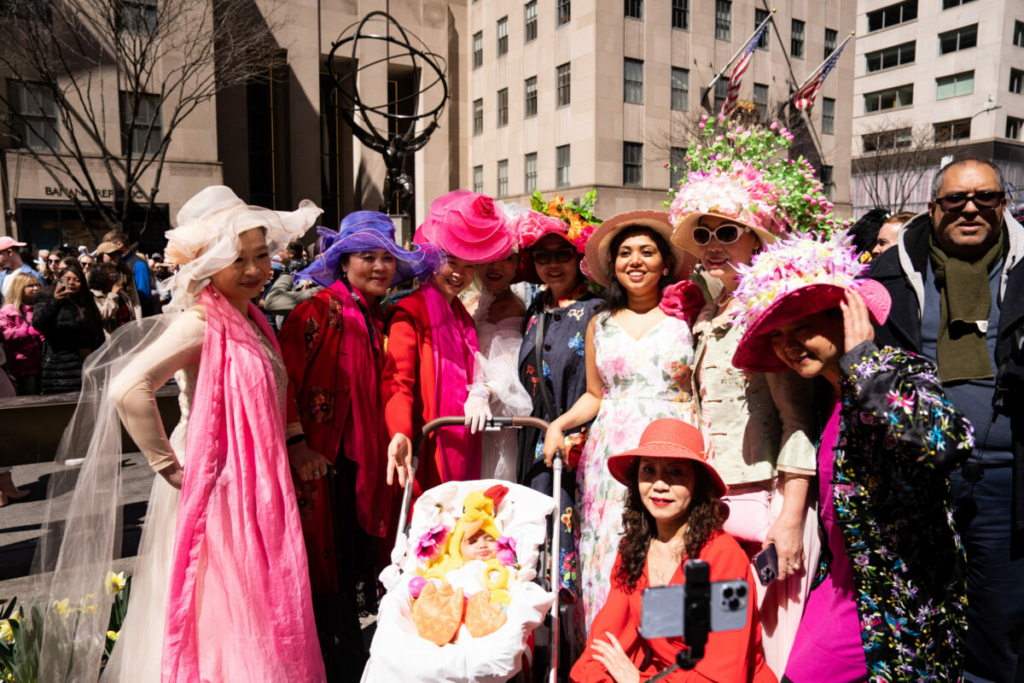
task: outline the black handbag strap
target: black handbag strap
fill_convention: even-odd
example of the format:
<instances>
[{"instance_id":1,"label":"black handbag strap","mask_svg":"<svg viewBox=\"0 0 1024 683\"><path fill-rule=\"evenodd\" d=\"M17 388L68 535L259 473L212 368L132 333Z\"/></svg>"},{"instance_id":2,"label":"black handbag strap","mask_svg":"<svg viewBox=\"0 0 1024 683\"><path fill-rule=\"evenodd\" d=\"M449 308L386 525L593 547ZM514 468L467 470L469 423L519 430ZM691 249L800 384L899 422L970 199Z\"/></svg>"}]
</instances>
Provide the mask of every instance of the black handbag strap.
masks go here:
<instances>
[{"instance_id":1,"label":"black handbag strap","mask_svg":"<svg viewBox=\"0 0 1024 683\"><path fill-rule=\"evenodd\" d=\"M551 421L558 416L555 410L553 398L546 383L543 370L543 347L545 331L546 315L542 305L536 329L535 346L534 353L538 376L538 383L547 418Z\"/></svg>"}]
</instances>

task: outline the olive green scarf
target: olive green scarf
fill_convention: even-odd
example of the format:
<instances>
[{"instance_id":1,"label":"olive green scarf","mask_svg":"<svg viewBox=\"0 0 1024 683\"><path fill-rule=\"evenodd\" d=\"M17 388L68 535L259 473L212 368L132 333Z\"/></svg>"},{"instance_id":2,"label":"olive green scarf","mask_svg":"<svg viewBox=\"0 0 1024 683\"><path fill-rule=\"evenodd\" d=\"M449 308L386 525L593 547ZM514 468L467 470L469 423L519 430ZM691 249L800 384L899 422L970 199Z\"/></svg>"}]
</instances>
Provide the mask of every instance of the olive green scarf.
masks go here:
<instances>
[{"instance_id":1,"label":"olive green scarf","mask_svg":"<svg viewBox=\"0 0 1024 683\"><path fill-rule=\"evenodd\" d=\"M990 270L998 263L1003 251L1004 236L1001 231L998 240L982 258L972 263L947 255L930 237L930 257L941 298L941 307L937 345L937 359L941 379L944 383L965 380L994 378L994 372L987 347L986 332L991 307Z\"/></svg>"}]
</instances>

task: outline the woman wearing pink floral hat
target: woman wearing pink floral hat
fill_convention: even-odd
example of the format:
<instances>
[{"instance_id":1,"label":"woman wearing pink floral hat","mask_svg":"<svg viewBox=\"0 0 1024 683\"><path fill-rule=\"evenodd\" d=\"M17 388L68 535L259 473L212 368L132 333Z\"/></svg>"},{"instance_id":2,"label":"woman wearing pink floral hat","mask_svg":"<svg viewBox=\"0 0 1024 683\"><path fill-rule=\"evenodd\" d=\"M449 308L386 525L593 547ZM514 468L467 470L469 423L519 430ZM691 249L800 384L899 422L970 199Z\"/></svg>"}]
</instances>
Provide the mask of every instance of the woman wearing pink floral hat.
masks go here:
<instances>
[{"instance_id":1,"label":"woman wearing pink floral hat","mask_svg":"<svg viewBox=\"0 0 1024 683\"><path fill-rule=\"evenodd\" d=\"M805 238L791 238L768 247L744 269L738 295L745 329L732 361L737 368L750 372L795 372L805 379L817 379L826 424L818 452L820 516L828 544L782 679L794 683L834 683L960 680L966 620L965 560L963 547L954 529L948 475L966 459L974 445L973 426L946 400L935 366L914 354L874 344L874 325L884 324L891 304L887 291L873 280L857 280L864 270L847 238L824 243Z\"/></svg>"},{"instance_id":2,"label":"woman wearing pink floral hat","mask_svg":"<svg viewBox=\"0 0 1024 683\"><path fill-rule=\"evenodd\" d=\"M705 160L704 167L690 172L677 190L669 212L675 228L672 241L700 259L705 274L721 280L724 291L702 309L694 329L696 343L693 380L698 418L710 456L729 489L723 499L731 510L724 527L752 556L773 544L778 555L778 578L767 586L757 584L767 664L781 676L801 619L811 581L810 570L816 565L820 546L812 500L808 494L816 466L814 441L816 428L811 383L790 372L770 374L738 372L730 362L744 330L735 293L740 281L738 270L781 234L807 228L806 216L795 218L780 202L784 186L792 187L792 175L805 180L805 169L782 161L766 170L752 161L735 159L720 164L721 145L714 160ZM789 141L782 135L760 129L756 134L770 150ZM726 146L724 154L735 154L734 148Z\"/></svg>"},{"instance_id":3,"label":"woman wearing pink floral hat","mask_svg":"<svg viewBox=\"0 0 1024 683\"><path fill-rule=\"evenodd\" d=\"M388 484L393 482L396 472L402 486L411 470L412 439L424 424L440 416L462 415L473 378L475 356L479 349L473 320L457 296L472 282L478 264L505 258L511 253L514 237L509 220L486 195L457 190L436 199L414 239L417 244L433 244L447 255L440 272L388 311L388 352L382 380L385 419L391 439L388 451ZM463 427L447 427L440 430L421 455L415 483L415 494L445 482L480 478L481 461L480 436Z\"/></svg>"}]
</instances>

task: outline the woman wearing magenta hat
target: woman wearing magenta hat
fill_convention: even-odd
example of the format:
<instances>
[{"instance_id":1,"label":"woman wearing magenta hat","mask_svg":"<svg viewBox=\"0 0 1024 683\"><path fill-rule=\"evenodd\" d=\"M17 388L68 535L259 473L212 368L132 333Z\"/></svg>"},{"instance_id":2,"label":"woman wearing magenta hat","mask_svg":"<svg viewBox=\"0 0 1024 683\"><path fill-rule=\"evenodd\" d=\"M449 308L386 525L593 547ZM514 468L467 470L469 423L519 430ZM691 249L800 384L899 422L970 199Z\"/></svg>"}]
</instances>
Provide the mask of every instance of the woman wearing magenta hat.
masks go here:
<instances>
[{"instance_id":1,"label":"woman wearing magenta hat","mask_svg":"<svg viewBox=\"0 0 1024 683\"><path fill-rule=\"evenodd\" d=\"M594 620L585 652L572 668L569 679L574 683L638 683L673 665L677 654L687 647L681 637L645 640L639 633L645 588L685 583L684 563L694 558L708 562L711 581L745 579L750 595L754 593L753 577L746 553L732 537L722 531L724 483L706 458L702 435L696 427L674 418L663 418L648 424L634 449L611 456L607 462L609 472L626 490L623 523L625 532L620 540L607 600ZM691 672L676 671L667 681L713 681L720 683L775 682L775 678L764 662L756 601L749 600L744 628L710 633L705 655Z\"/></svg>"},{"instance_id":2,"label":"woman wearing magenta hat","mask_svg":"<svg viewBox=\"0 0 1024 683\"><path fill-rule=\"evenodd\" d=\"M404 485L411 466L412 437L424 424L440 416L463 415L469 387L473 382L474 360L479 348L473 320L457 296L471 283L478 264L507 257L511 252L514 240L509 220L488 196L457 190L435 200L413 240L418 244L435 246L446 255L439 272L388 311L388 351L382 385L386 425L392 438L388 450L387 480L391 484L396 472L400 485ZM480 478L481 464L480 437L465 427L443 427L421 455L415 483L415 494L445 482Z\"/></svg>"},{"instance_id":3,"label":"woman wearing magenta hat","mask_svg":"<svg viewBox=\"0 0 1024 683\"><path fill-rule=\"evenodd\" d=\"M876 681L959 681L966 619L964 550L953 527L948 474L966 458L974 445L973 427L945 398L934 366L918 356L889 347L876 347L872 324L883 324L891 304L886 290L872 280L855 280L865 270L846 238L824 243L797 237L770 246L745 269L737 295L743 308L746 330L732 361L737 368L752 372L794 371L805 378L818 378L831 404L818 455L820 514L828 546L817 586L811 593L784 673L792 683Z\"/></svg>"}]
</instances>

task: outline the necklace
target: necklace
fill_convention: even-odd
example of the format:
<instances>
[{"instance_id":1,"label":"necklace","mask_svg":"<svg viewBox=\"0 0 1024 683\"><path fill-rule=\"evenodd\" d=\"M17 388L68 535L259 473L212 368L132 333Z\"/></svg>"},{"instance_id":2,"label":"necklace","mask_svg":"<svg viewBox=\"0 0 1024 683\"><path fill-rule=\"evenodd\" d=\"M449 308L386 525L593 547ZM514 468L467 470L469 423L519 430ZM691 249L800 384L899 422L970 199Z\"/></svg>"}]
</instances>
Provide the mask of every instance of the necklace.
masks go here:
<instances>
[{"instance_id":1,"label":"necklace","mask_svg":"<svg viewBox=\"0 0 1024 683\"><path fill-rule=\"evenodd\" d=\"M664 564L659 560L658 555L660 553L655 551L657 540L653 538L649 549L652 573L656 581L651 583L652 586L663 586L668 584L681 560L684 553L684 546L677 549L673 548L667 543L660 543L663 547L667 548L669 555L668 561Z\"/></svg>"}]
</instances>

